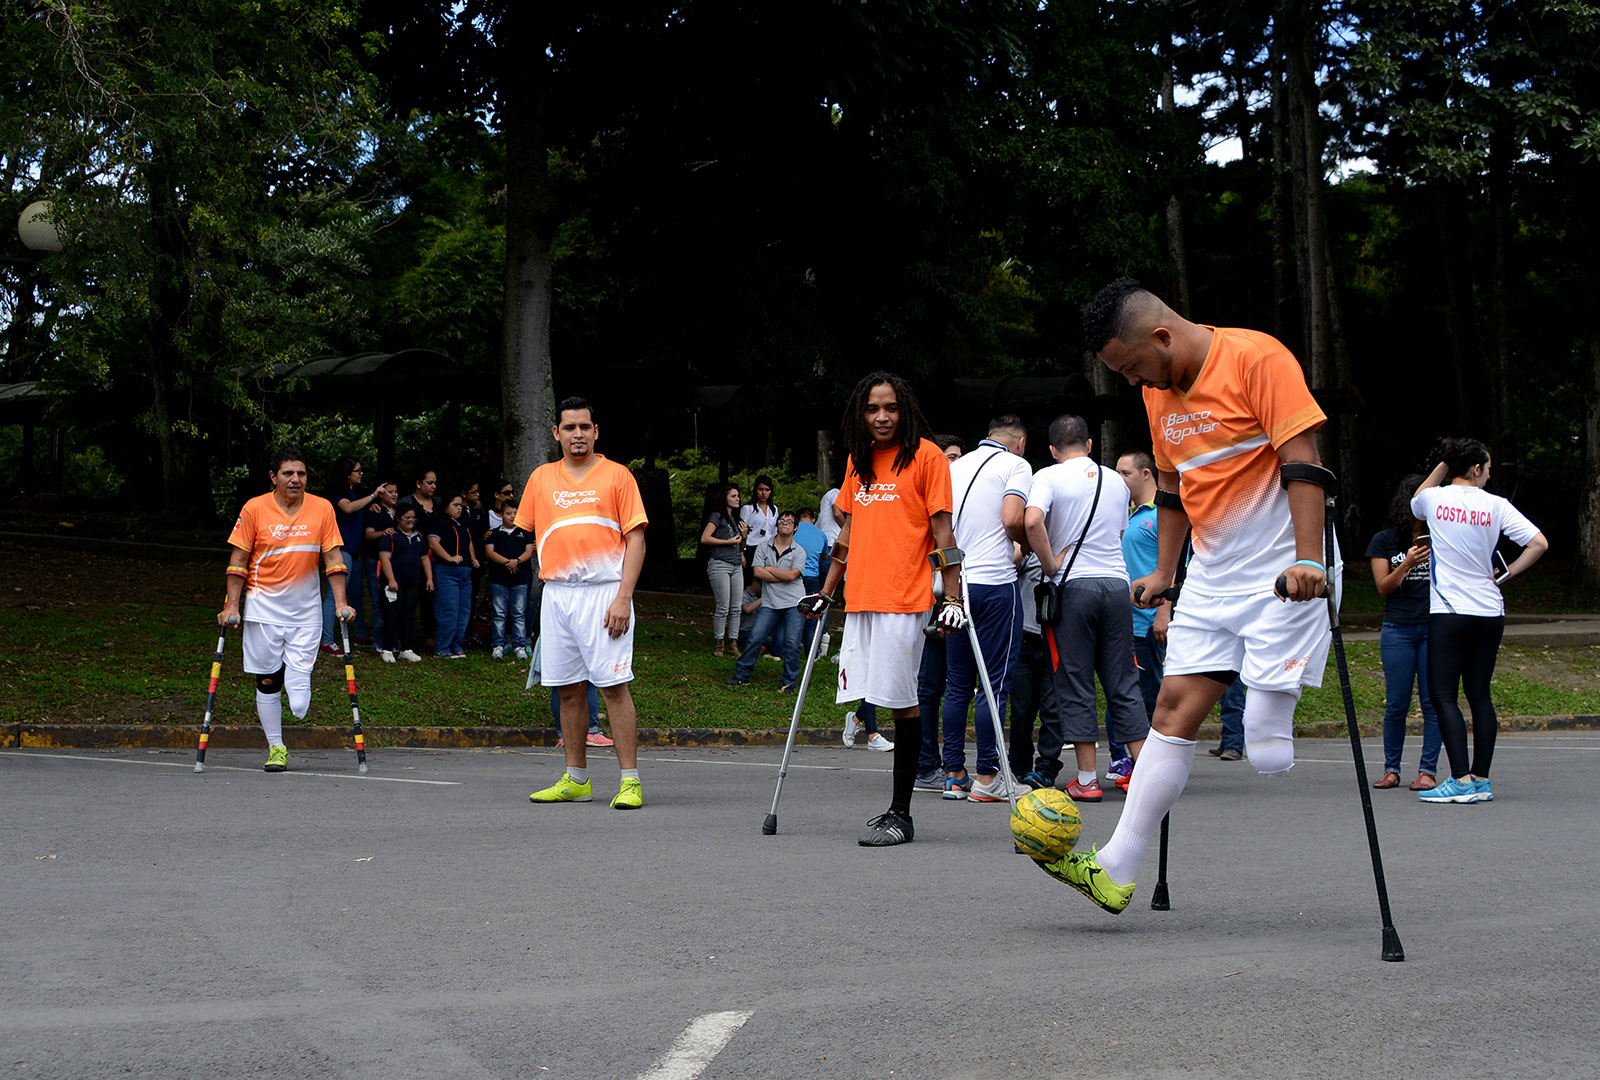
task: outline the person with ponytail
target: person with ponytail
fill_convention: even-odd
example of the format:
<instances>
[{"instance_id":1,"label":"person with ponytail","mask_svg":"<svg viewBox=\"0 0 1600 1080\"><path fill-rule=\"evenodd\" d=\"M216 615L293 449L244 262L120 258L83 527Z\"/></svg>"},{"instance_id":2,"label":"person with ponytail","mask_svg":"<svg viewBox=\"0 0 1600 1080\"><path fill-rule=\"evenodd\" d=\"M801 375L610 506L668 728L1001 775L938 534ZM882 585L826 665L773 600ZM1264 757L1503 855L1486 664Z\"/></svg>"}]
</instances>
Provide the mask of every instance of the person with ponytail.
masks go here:
<instances>
[{"instance_id":1,"label":"person with ponytail","mask_svg":"<svg viewBox=\"0 0 1600 1080\"><path fill-rule=\"evenodd\" d=\"M1493 800L1489 777L1497 730L1497 717L1489 692L1504 625L1503 585L1533 565L1549 549L1545 535L1506 499L1486 492L1493 461L1486 445L1474 439L1445 439L1440 460L1410 501L1410 511L1429 530L1431 557L1428 680L1452 776L1418 796L1428 802L1475 803ZM1524 548L1515 560L1497 574L1496 549L1502 535ZM1457 699L1464 691L1474 721L1472 757L1468 759L1465 721Z\"/></svg>"}]
</instances>

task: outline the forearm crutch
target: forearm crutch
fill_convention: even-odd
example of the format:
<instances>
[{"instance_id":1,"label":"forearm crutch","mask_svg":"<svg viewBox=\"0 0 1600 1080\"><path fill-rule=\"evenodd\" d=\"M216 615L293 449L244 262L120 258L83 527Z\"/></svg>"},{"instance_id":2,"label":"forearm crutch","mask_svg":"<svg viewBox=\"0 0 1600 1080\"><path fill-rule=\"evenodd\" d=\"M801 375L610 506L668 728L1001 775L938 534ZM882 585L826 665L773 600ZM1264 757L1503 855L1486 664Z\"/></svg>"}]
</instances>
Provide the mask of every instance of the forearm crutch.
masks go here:
<instances>
[{"instance_id":1,"label":"forearm crutch","mask_svg":"<svg viewBox=\"0 0 1600 1080\"><path fill-rule=\"evenodd\" d=\"M201 774L205 771L205 757L209 742L216 695L219 679L227 628L225 624L220 630L211 667L205 710L200 734L194 771ZM237 617L233 616L233 621L237 622Z\"/></svg>"},{"instance_id":2,"label":"forearm crutch","mask_svg":"<svg viewBox=\"0 0 1600 1080\"><path fill-rule=\"evenodd\" d=\"M779 773L770 810L762 825L762 834L773 835L777 832L777 809L782 787L787 771L810 681L823 638L827 636L829 610L824 608L821 620L823 625L813 635L807 654L806 661L796 692L796 698L790 726L780 764Z\"/></svg>"},{"instance_id":3,"label":"forearm crutch","mask_svg":"<svg viewBox=\"0 0 1600 1080\"><path fill-rule=\"evenodd\" d=\"M1335 555L1335 541L1333 520L1335 503L1330 487L1333 473L1327 473L1325 485L1325 572L1328 578L1323 588L1328 601L1329 620L1359 792L1361 799L1382 923L1382 961L1401 962L1406 958L1392 919L1364 760L1336 599L1330 582ZM1281 596L1288 597L1287 575L1279 575L1274 590Z\"/></svg>"},{"instance_id":4,"label":"forearm crutch","mask_svg":"<svg viewBox=\"0 0 1600 1080\"><path fill-rule=\"evenodd\" d=\"M341 631L343 650L343 661L353 719L353 729L355 746L358 757L358 772L364 774L368 772L364 739L361 723L356 683L351 655L348 624L341 622Z\"/></svg>"}]
</instances>

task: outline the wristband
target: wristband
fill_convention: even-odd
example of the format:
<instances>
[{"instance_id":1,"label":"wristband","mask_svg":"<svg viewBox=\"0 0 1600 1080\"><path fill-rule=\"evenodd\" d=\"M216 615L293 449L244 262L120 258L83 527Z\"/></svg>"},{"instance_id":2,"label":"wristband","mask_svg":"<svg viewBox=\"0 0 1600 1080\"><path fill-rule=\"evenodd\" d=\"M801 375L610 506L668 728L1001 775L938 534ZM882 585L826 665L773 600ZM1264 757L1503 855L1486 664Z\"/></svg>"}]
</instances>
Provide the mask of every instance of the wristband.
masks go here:
<instances>
[{"instance_id":1,"label":"wristband","mask_svg":"<svg viewBox=\"0 0 1600 1080\"><path fill-rule=\"evenodd\" d=\"M248 577L248 571L245 567L230 565L226 569L227 575L242 577Z\"/></svg>"},{"instance_id":2,"label":"wristband","mask_svg":"<svg viewBox=\"0 0 1600 1080\"><path fill-rule=\"evenodd\" d=\"M1319 562L1307 559L1301 559L1296 561L1293 565L1298 566L1311 566L1326 574L1326 567Z\"/></svg>"},{"instance_id":3,"label":"wristband","mask_svg":"<svg viewBox=\"0 0 1600 1080\"><path fill-rule=\"evenodd\" d=\"M345 564L339 563L327 567L325 571L326 575L331 576L335 574L348 574L348 569Z\"/></svg>"}]
</instances>

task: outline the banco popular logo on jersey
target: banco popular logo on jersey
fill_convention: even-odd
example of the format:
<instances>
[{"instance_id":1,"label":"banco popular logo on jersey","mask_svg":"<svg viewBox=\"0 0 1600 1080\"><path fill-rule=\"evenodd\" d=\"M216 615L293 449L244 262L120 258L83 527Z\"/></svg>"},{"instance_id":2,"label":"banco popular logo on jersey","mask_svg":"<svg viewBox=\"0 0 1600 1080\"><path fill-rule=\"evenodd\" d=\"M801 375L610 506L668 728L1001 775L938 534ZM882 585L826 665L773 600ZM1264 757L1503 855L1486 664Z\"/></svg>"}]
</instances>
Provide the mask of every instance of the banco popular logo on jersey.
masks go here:
<instances>
[{"instance_id":1,"label":"banco popular logo on jersey","mask_svg":"<svg viewBox=\"0 0 1600 1080\"><path fill-rule=\"evenodd\" d=\"M302 524L294 524L274 523L269 526L269 533L275 541L283 541L295 536L304 536L309 534L309 528Z\"/></svg>"},{"instance_id":2,"label":"banco popular logo on jersey","mask_svg":"<svg viewBox=\"0 0 1600 1080\"><path fill-rule=\"evenodd\" d=\"M1175 413L1167 414L1160 419L1165 440L1175 446L1191 435L1204 434L1215 430L1219 425L1209 420L1211 413L1210 409L1183 414Z\"/></svg>"},{"instance_id":3,"label":"banco popular logo on jersey","mask_svg":"<svg viewBox=\"0 0 1600 1080\"><path fill-rule=\"evenodd\" d=\"M896 484L891 483L873 483L860 489L855 493L853 501L859 504L864 505L880 501L896 501L900 498L896 491Z\"/></svg>"},{"instance_id":4,"label":"banco popular logo on jersey","mask_svg":"<svg viewBox=\"0 0 1600 1080\"><path fill-rule=\"evenodd\" d=\"M555 505L563 509L568 508L572 506L599 502L597 490L576 491L558 490L552 493L552 498Z\"/></svg>"}]
</instances>

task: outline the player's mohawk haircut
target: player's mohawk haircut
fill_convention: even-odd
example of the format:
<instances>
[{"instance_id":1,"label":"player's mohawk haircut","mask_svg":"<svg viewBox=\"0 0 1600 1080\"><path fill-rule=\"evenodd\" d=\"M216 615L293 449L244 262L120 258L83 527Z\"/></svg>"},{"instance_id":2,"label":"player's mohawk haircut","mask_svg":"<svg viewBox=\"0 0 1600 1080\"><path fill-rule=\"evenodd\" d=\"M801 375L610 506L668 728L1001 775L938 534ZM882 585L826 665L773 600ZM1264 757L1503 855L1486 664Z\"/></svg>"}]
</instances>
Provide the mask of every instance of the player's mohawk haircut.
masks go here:
<instances>
[{"instance_id":1,"label":"player's mohawk haircut","mask_svg":"<svg viewBox=\"0 0 1600 1080\"><path fill-rule=\"evenodd\" d=\"M1110 281L1083 309L1083 332L1085 345L1090 352L1098 353L1113 339L1124 340L1136 305L1130 302L1136 297L1152 295L1137 281L1129 276Z\"/></svg>"}]
</instances>

